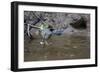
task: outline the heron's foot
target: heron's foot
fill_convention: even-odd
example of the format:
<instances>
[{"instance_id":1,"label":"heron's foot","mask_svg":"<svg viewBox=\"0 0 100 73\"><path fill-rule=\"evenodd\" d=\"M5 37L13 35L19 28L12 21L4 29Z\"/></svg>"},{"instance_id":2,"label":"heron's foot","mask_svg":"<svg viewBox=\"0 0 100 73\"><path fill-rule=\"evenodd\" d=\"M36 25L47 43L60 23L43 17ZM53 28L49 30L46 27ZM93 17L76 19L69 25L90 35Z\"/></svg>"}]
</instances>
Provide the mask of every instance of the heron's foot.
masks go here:
<instances>
[{"instance_id":1,"label":"heron's foot","mask_svg":"<svg viewBox=\"0 0 100 73\"><path fill-rule=\"evenodd\" d=\"M43 43L45 42L40 42L41 45L45 44Z\"/></svg>"},{"instance_id":2,"label":"heron's foot","mask_svg":"<svg viewBox=\"0 0 100 73\"><path fill-rule=\"evenodd\" d=\"M40 42L41 45L47 45L47 46L52 44L53 43L49 43L46 41L44 42Z\"/></svg>"}]
</instances>

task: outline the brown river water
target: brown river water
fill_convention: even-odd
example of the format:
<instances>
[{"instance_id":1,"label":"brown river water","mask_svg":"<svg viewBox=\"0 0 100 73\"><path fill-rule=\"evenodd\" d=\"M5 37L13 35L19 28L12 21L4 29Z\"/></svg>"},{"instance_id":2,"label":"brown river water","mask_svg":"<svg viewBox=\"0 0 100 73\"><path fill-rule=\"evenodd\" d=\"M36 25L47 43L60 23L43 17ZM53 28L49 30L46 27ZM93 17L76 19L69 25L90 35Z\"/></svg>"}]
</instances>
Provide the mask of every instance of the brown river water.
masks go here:
<instances>
[{"instance_id":1,"label":"brown river water","mask_svg":"<svg viewBox=\"0 0 100 73\"><path fill-rule=\"evenodd\" d=\"M77 59L86 59L90 58L90 37L84 36L73 36L75 35L69 36L64 35L62 36L52 36L48 41L49 45L45 45L44 48L39 42L41 41L40 37L37 37L31 41L24 41L24 60L25 62L34 61L40 61L55 60L62 60Z\"/></svg>"}]
</instances>

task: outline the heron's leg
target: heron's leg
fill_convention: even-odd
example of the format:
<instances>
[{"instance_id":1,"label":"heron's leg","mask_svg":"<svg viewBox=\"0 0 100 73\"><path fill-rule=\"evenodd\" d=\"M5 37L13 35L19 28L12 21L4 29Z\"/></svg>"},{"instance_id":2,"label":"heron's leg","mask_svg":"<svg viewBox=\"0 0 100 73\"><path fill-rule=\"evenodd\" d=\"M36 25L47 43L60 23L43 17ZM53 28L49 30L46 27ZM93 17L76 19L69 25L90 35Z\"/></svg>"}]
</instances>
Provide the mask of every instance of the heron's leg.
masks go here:
<instances>
[{"instance_id":1,"label":"heron's leg","mask_svg":"<svg viewBox=\"0 0 100 73\"><path fill-rule=\"evenodd\" d=\"M45 42L43 38L42 37L42 41L40 43L42 46L43 49L45 46Z\"/></svg>"},{"instance_id":2,"label":"heron's leg","mask_svg":"<svg viewBox=\"0 0 100 73\"><path fill-rule=\"evenodd\" d=\"M43 40L39 43L42 45L44 44L44 40L42 39Z\"/></svg>"},{"instance_id":3,"label":"heron's leg","mask_svg":"<svg viewBox=\"0 0 100 73\"><path fill-rule=\"evenodd\" d=\"M41 30L39 30L39 32L41 39L40 43L41 45L44 44L44 40L43 31Z\"/></svg>"},{"instance_id":4,"label":"heron's leg","mask_svg":"<svg viewBox=\"0 0 100 73\"><path fill-rule=\"evenodd\" d=\"M44 38L42 34L42 31L40 31L41 39L40 43L44 49L45 46L44 39Z\"/></svg>"}]
</instances>

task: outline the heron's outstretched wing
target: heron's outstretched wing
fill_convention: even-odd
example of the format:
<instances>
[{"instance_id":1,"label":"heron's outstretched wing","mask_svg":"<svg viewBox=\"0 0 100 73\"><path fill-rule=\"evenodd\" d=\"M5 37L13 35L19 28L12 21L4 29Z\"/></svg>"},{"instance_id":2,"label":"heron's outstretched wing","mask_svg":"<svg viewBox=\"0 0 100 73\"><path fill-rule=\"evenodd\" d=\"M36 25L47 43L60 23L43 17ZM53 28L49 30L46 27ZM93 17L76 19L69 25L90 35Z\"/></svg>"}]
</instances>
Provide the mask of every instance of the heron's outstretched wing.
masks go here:
<instances>
[{"instance_id":1,"label":"heron's outstretched wing","mask_svg":"<svg viewBox=\"0 0 100 73\"><path fill-rule=\"evenodd\" d=\"M40 29L38 26L33 26L35 25L28 24L27 31L28 36L31 37L30 28L31 26L31 28Z\"/></svg>"}]
</instances>

